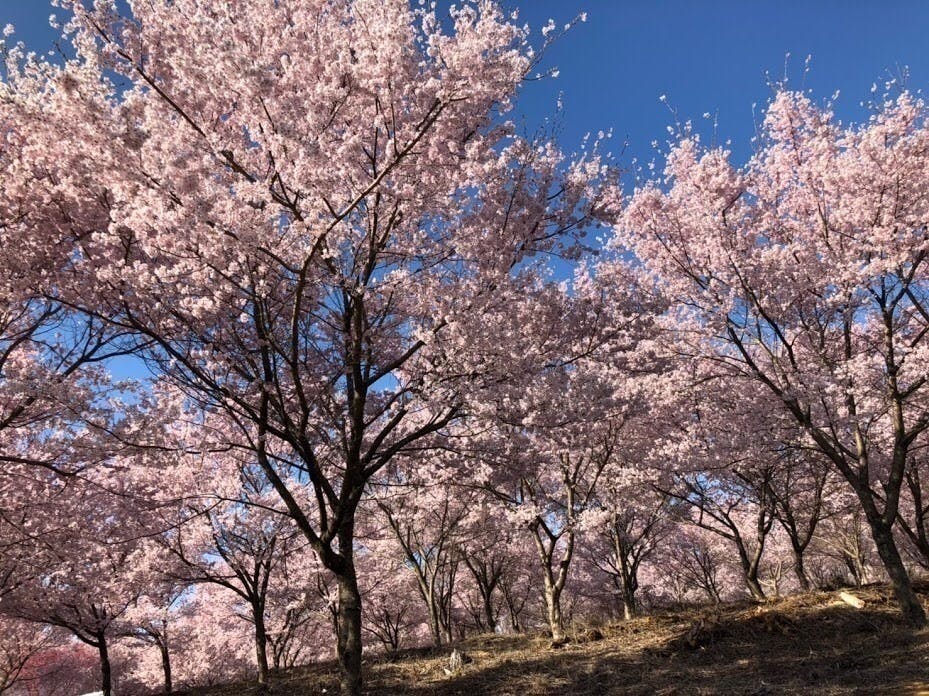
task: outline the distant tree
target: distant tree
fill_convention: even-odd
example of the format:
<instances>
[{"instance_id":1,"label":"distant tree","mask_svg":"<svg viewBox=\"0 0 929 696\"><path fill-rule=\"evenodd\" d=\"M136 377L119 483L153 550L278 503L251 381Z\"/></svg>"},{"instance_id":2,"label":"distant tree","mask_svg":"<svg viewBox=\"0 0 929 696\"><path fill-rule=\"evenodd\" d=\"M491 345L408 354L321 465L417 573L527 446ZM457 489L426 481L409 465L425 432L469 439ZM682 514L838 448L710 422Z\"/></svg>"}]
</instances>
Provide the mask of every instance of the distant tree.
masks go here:
<instances>
[{"instance_id":1,"label":"distant tree","mask_svg":"<svg viewBox=\"0 0 929 696\"><path fill-rule=\"evenodd\" d=\"M102 505L99 496L73 493L57 499L54 514L67 521L59 531L42 535L31 549L31 566L16 587L0 600L0 611L10 616L63 629L97 652L99 662L100 688L105 696L113 694L113 675L111 653L115 640L125 632L123 621L128 610L152 583L153 567L160 564L152 558L158 552L151 545L137 543L134 538L126 539L119 535L128 528L119 529L132 517L124 510L121 515Z\"/></svg>"},{"instance_id":2,"label":"distant tree","mask_svg":"<svg viewBox=\"0 0 929 696\"><path fill-rule=\"evenodd\" d=\"M264 687L268 684L270 664L269 656L268 603L273 590L272 581L281 579L278 570L307 544L287 514L273 509L279 498L267 483L259 467L249 465L228 452L206 456L196 455L178 459L172 467L166 465L165 474L174 481L177 506L166 510L168 517L163 525L166 531L158 537L165 550L176 560L168 570L177 581L187 584L213 583L222 586L239 597L245 608L244 619L253 625L258 683Z\"/></svg>"},{"instance_id":3,"label":"distant tree","mask_svg":"<svg viewBox=\"0 0 929 696\"><path fill-rule=\"evenodd\" d=\"M8 693L26 677L30 677L28 666L44 650L53 646L61 637L47 626L37 623L0 615L0 694Z\"/></svg>"},{"instance_id":4,"label":"distant tree","mask_svg":"<svg viewBox=\"0 0 929 696\"><path fill-rule=\"evenodd\" d=\"M640 568L652 558L659 546L669 542L667 538L673 529L673 506L666 495L656 491L646 477L639 478L626 472L626 476L611 476L603 487L601 509L589 516L585 523L594 536L584 551L587 562L607 577L617 598L623 618L630 619L637 615L639 606L637 595L640 585Z\"/></svg>"},{"instance_id":5,"label":"distant tree","mask_svg":"<svg viewBox=\"0 0 929 696\"><path fill-rule=\"evenodd\" d=\"M465 538L467 517L476 494L458 491L448 478L437 478L430 486L411 482L396 485L377 498L377 504L387 529L398 547L406 570L414 574L418 593L425 606L434 645L439 646L453 641L454 607L458 577L463 565L460 544Z\"/></svg>"}]
</instances>

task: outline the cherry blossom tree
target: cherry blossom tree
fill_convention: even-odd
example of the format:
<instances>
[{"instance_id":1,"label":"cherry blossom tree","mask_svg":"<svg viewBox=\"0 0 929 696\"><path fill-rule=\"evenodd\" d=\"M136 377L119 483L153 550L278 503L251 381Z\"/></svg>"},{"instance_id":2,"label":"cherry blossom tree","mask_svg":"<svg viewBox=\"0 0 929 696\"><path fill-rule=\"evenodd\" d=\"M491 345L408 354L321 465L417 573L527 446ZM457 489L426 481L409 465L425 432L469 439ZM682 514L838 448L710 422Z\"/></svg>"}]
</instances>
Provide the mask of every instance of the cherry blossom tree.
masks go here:
<instances>
[{"instance_id":1,"label":"cherry blossom tree","mask_svg":"<svg viewBox=\"0 0 929 696\"><path fill-rule=\"evenodd\" d=\"M417 577L406 566L405 559L396 553L395 544L390 538L374 539L367 537L364 542L368 553L359 559L365 599L367 606L365 622L365 632L379 643L380 647L390 656L396 655L402 645L418 643L418 628L430 625L424 632L431 633L431 623L424 609Z\"/></svg>"},{"instance_id":2,"label":"cherry blossom tree","mask_svg":"<svg viewBox=\"0 0 929 696\"><path fill-rule=\"evenodd\" d=\"M531 625L526 615L532 611L535 598L539 592L535 579L533 558L526 554L518 554L502 575L499 583L506 611L508 628L513 633L525 632Z\"/></svg>"},{"instance_id":3,"label":"cherry blossom tree","mask_svg":"<svg viewBox=\"0 0 929 696\"><path fill-rule=\"evenodd\" d=\"M227 589L215 584L197 585L173 621L173 634L184 638L175 642L172 658L172 676L176 689L208 686L247 679L256 671L254 637L250 626L236 612L236 595ZM139 667L142 684L158 683L162 675L160 660L154 651L146 650L147 655L156 658L144 664L139 658L131 661Z\"/></svg>"},{"instance_id":4,"label":"cherry blossom tree","mask_svg":"<svg viewBox=\"0 0 929 696\"><path fill-rule=\"evenodd\" d=\"M700 527L682 524L671 538L663 564L663 572L677 588L675 597L678 602L694 601L694 593L703 594L705 598L715 604L719 604L731 594L731 588L739 583L733 566L726 561L732 556L723 537Z\"/></svg>"},{"instance_id":5,"label":"cherry blossom tree","mask_svg":"<svg viewBox=\"0 0 929 696\"><path fill-rule=\"evenodd\" d=\"M144 646L156 648L160 661L164 694L172 694L174 690L174 680L172 670L172 656L177 640L175 633L175 623L183 608L184 595L188 590L187 586L174 584L166 579L162 582L153 584L143 596L139 597L127 611L125 617L125 635Z\"/></svg>"},{"instance_id":6,"label":"cherry blossom tree","mask_svg":"<svg viewBox=\"0 0 929 696\"><path fill-rule=\"evenodd\" d=\"M565 641L561 597L568 582L579 539L585 532L584 516L601 506L600 483L620 474L625 458L639 452L635 426L644 424L644 391L637 374L650 375L655 368L646 336L651 320L651 298L637 287L624 264L611 264L609 273L598 273L586 267L579 268L570 286L535 297L533 318L505 337L513 345L512 354L520 355L541 336L554 344L536 370L516 371L526 377L499 391L477 412L491 434L475 438L472 456L486 464L471 473L474 482L495 498L506 509L512 524L529 535L537 553L548 622L555 643Z\"/></svg>"},{"instance_id":7,"label":"cherry blossom tree","mask_svg":"<svg viewBox=\"0 0 929 696\"><path fill-rule=\"evenodd\" d=\"M595 397L597 386L585 378L588 374L563 371L549 376L539 388L536 399L549 399L543 417L564 417L567 423L543 422L529 430L524 423L507 427L503 432L510 442L506 456L512 459L512 465L486 481L485 486L508 510L512 523L527 532L537 551L537 566L541 572L548 622L553 641L559 643L565 640L561 597L568 580L577 541L582 529L581 518L596 500L600 477L611 462L619 443L620 421L599 410L606 401ZM585 403L592 405L600 422L593 420L593 414L569 415L580 401L572 398L582 396Z\"/></svg>"},{"instance_id":8,"label":"cherry blossom tree","mask_svg":"<svg viewBox=\"0 0 929 696\"><path fill-rule=\"evenodd\" d=\"M508 523L505 516L491 498L483 497L469 501L468 534L459 544L461 559L469 575L473 591L463 601L478 632L496 632L501 626L501 618L506 606L503 588L508 578L519 571L520 557L524 555L521 537Z\"/></svg>"},{"instance_id":9,"label":"cherry blossom tree","mask_svg":"<svg viewBox=\"0 0 929 696\"><path fill-rule=\"evenodd\" d=\"M75 534L76 529L86 524L86 520L77 521L77 509L65 514L74 515L69 534L60 536L54 545L48 537L43 538L43 548L37 548L34 558L37 567L29 579L21 583L0 602L0 609L14 617L59 628L69 632L78 640L96 650L99 661L100 686L104 696L111 696L113 689L111 651L114 641L124 630L121 621L129 608L149 582L147 565L144 560L146 550L126 544Z\"/></svg>"},{"instance_id":10,"label":"cherry blossom tree","mask_svg":"<svg viewBox=\"0 0 929 696\"><path fill-rule=\"evenodd\" d=\"M7 616L0 616L0 694L7 693L28 674L27 664L42 651L53 646L61 636L57 636L47 626Z\"/></svg>"},{"instance_id":11,"label":"cherry blossom tree","mask_svg":"<svg viewBox=\"0 0 929 696\"><path fill-rule=\"evenodd\" d=\"M897 522L907 544L907 548L918 563L924 567L929 567L929 496L927 486L929 482L924 451L925 444L920 441L908 461L905 476L905 484Z\"/></svg>"},{"instance_id":12,"label":"cherry blossom tree","mask_svg":"<svg viewBox=\"0 0 929 696\"><path fill-rule=\"evenodd\" d=\"M34 655L27 663L23 670L21 679L27 696L68 696L90 692L97 688L99 681L99 673L95 651L85 644L72 641L65 641L59 644L52 645Z\"/></svg>"},{"instance_id":13,"label":"cherry blossom tree","mask_svg":"<svg viewBox=\"0 0 929 696\"><path fill-rule=\"evenodd\" d=\"M426 607L434 645L438 647L453 640L454 605L456 584L462 564L459 542L463 538L465 522L470 506L469 497L451 485L449 480L440 478L432 485L427 487L413 486L404 492L378 496L377 505L404 558L406 567L415 574L418 592Z\"/></svg>"},{"instance_id":14,"label":"cherry blossom tree","mask_svg":"<svg viewBox=\"0 0 929 696\"><path fill-rule=\"evenodd\" d=\"M539 57L525 31L489 0L457 6L446 23L430 9L414 9L404 0L313 0L272 4L164 1L131 3L131 14L120 17L116 3L62 2L75 18L65 26L75 53L60 67L23 57L3 89L20 161L43 163L42 175L61 182L67 230L79 241L68 302L135 335L141 355L205 407L221 412L239 428L234 445L248 449L340 588L339 654L346 693L358 693L361 667L361 605L353 556L356 513L368 479L396 456L461 416L462 391L480 387L480 372L448 372L450 353L487 349L481 320L498 312L515 312L539 252L561 253L564 238L602 217L606 207L601 184L612 177L591 149L572 160L546 138L527 141L505 117L525 76L535 74ZM30 168L15 173L17 192L33 189L38 175Z\"/></svg>"},{"instance_id":15,"label":"cherry blossom tree","mask_svg":"<svg viewBox=\"0 0 929 696\"><path fill-rule=\"evenodd\" d=\"M272 580L278 568L307 543L293 525L290 517L276 511L272 506L279 499L268 487L262 472L215 454L212 461L204 464L199 456L192 457L185 474L175 477L179 485L189 484L176 520L160 538L165 548L177 561L174 578L187 584L210 583L220 585L239 597L245 607L245 619L253 625L258 683L267 686L270 665L268 651L268 603Z\"/></svg>"},{"instance_id":16,"label":"cherry blossom tree","mask_svg":"<svg viewBox=\"0 0 929 696\"><path fill-rule=\"evenodd\" d=\"M589 515L586 524L594 534L583 554L587 562L608 578L619 601L623 617L628 620L638 614L637 592L640 586L640 568L654 556L658 546L666 542L668 534L673 528L673 506L667 496L656 491L651 482L641 479L637 481L628 476L613 476L603 487L601 507L596 513Z\"/></svg>"},{"instance_id":17,"label":"cherry blossom tree","mask_svg":"<svg viewBox=\"0 0 929 696\"><path fill-rule=\"evenodd\" d=\"M748 591L755 601L764 601L766 597L759 579L759 572L766 543L775 521L766 494L768 482L771 475L770 468L757 473L760 478L759 490L766 493L760 500L755 500L753 487L743 485L741 481L730 477L720 477L708 478L701 474L676 478L680 491L672 494L691 508L689 522L730 542L735 551L742 571L741 576Z\"/></svg>"},{"instance_id":18,"label":"cherry blossom tree","mask_svg":"<svg viewBox=\"0 0 929 696\"><path fill-rule=\"evenodd\" d=\"M272 667L276 670L290 668L304 663L311 654L317 659L332 652L325 646L331 643L332 636L331 625L326 619L328 607L323 604L318 594L312 591L313 579L326 571L310 549L304 543L279 550L280 558L273 568L265 605L268 649ZM367 598L366 587L362 581L362 596Z\"/></svg>"},{"instance_id":19,"label":"cherry blossom tree","mask_svg":"<svg viewBox=\"0 0 929 696\"><path fill-rule=\"evenodd\" d=\"M812 587L806 568L805 556L822 522L841 511L837 501L842 498L839 488L841 482L831 468L818 454L787 440L775 445L775 453L778 458L767 484L772 514L786 534L793 557L794 573L801 591L809 591Z\"/></svg>"},{"instance_id":20,"label":"cherry blossom tree","mask_svg":"<svg viewBox=\"0 0 929 696\"><path fill-rule=\"evenodd\" d=\"M73 272L80 232L95 214L93 206L82 203L73 183L90 175L79 151L54 155L58 165L52 164L31 128L46 107L40 85L54 79L57 68L28 59L23 44L7 45L3 39L4 76L0 81L0 175L5 183L0 194L0 465L0 515L7 530L28 528L31 523L22 516L27 508L48 493L49 472L68 478L105 459L109 453L99 435L112 426L112 412L102 394L115 389L105 368L107 361L123 356L132 348L119 340L124 333L102 320L74 311L62 295L65 278Z\"/></svg>"},{"instance_id":21,"label":"cherry blossom tree","mask_svg":"<svg viewBox=\"0 0 929 696\"><path fill-rule=\"evenodd\" d=\"M628 201L615 244L631 248L674 305L668 321L680 354L711 363L750 392L759 386L771 396L771 404L803 430L807 442L831 463L855 492L903 615L915 625L925 625L925 614L914 592L893 533L910 450L929 425L926 392L927 311L925 166L926 146L925 104L907 92L878 104L870 122L846 128L836 121L828 105L818 108L806 94L779 89L767 110L756 155L742 168L734 166L725 147L704 147L697 136L685 130L668 155L664 181L642 184Z\"/></svg>"},{"instance_id":22,"label":"cherry blossom tree","mask_svg":"<svg viewBox=\"0 0 929 696\"><path fill-rule=\"evenodd\" d=\"M848 501L845 495L845 505L840 508L839 512L823 522L813 542L814 548L820 557L819 580L820 585L851 584L858 586L871 582L875 578L874 559L874 544L868 537L867 525L863 514L854 501Z\"/></svg>"},{"instance_id":23,"label":"cherry blossom tree","mask_svg":"<svg viewBox=\"0 0 929 696\"><path fill-rule=\"evenodd\" d=\"M762 427L750 428L750 422L756 413L754 409L739 409L728 406L724 394L728 385L723 379L711 383L703 384L696 410L685 409L681 416L686 461L676 462L658 487L666 495L677 501L684 510L683 520L720 537L730 544L741 567L744 584L754 600L763 602L766 597L758 577L766 543L775 523L771 488L776 462L769 452L767 434Z\"/></svg>"},{"instance_id":24,"label":"cherry blossom tree","mask_svg":"<svg viewBox=\"0 0 929 696\"><path fill-rule=\"evenodd\" d=\"M0 123L9 142L0 151L0 174L6 182L0 195L0 463L4 464L0 474L21 481L31 467L39 467L69 476L95 461L96 448L85 446L94 435L87 425L102 417L97 396L107 384L107 375L101 364L126 352L115 344L119 336L102 321L73 313L56 295L56 289L73 255L75 242L67 221L65 185L50 179L34 181L31 195L13 183L25 171L41 172L43 162L26 149L19 149L17 129L11 123L9 84L0 81ZM11 51L13 60L21 49ZM37 200L35 191L43 191Z\"/></svg>"}]
</instances>

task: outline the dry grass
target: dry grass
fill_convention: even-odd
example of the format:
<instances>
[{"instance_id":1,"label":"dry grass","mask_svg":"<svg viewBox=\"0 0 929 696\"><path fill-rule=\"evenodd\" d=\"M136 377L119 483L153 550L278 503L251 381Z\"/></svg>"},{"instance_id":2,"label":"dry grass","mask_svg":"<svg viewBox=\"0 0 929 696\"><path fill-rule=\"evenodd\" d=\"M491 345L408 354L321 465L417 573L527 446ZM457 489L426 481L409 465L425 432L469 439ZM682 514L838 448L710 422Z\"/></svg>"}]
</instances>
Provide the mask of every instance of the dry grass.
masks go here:
<instances>
[{"instance_id":1,"label":"dry grass","mask_svg":"<svg viewBox=\"0 0 929 696\"><path fill-rule=\"evenodd\" d=\"M543 636L476 636L458 645L474 660L455 674L447 673L449 649L409 651L394 662L366 659L367 693L419 696L483 695L514 696L570 695L741 694L758 696L780 694L904 694L929 696L929 631L914 632L900 624L888 589L875 586L852 591L866 603L860 610L838 600L838 593L813 593L785 598L762 605L746 604L664 613L601 627L602 639L591 640L591 631L577 630L569 644L554 650ZM337 680L333 664L298 669L275 678L273 694L296 696L337 693ZM190 696L235 696L255 693L253 685L240 684L192 692ZM924 600L929 599L929 586L921 589Z\"/></svg>"}]
</instances>

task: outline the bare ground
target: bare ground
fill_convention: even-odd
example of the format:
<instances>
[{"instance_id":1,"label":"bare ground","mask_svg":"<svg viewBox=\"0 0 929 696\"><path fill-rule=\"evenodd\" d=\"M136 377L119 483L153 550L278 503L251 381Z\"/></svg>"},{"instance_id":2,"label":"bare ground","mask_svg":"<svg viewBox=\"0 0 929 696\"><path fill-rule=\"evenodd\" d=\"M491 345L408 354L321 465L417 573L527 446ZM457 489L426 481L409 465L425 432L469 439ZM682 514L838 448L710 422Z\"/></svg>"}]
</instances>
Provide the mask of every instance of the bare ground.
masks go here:
<instances>
[{"instance_id":1,"label":"bare ground","mask_svg":"<svg viewBox=\"0 0 929 696\"><path fill-rule=\"evenodd\" d=\"M843 602L836 592L792 596L760 605L747 603L658 614L600 627L601 638L589 629L577 629L568 645L553 649L545 636L476 636L457 645L473 660L454 673L448 670L450 649L407 651L394 660L366 658L366 693L413 696L492 695L505 696L579 695L738 695L812 694L828 696L843 694L900 694L929 696L929 630L913 631L899 622L889 590L879 585L849 591L866 603L859 610ZM338 693L337 674L332 663L294 670L274 677L273 695L296 696ZM257 693L254 685L241 683L189 692L189 696L243 696ZM929 585L919 589L925 605L929 599Z\"/></svg>"}]
</instances>

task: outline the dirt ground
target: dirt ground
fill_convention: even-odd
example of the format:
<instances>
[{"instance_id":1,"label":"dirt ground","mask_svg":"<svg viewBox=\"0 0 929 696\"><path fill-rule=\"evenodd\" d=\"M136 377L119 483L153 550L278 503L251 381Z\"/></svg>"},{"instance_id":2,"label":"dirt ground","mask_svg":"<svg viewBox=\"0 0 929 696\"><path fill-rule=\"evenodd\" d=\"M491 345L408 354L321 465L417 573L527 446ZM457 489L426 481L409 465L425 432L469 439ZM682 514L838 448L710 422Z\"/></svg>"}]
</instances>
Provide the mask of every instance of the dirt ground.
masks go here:
<instances>
[{"instance_id":1,"label":"dirt ground","mask_svg":"<svg viewBox=\"0 0 929 696\"><path fill-rule=\"evenodd\" d=\"M392 662L375 658L366 659L366 693L417 696L465 696L620 695L674 695L737 694L759 696L782 694L836 695L841 694L900 694L929 696L929 631L911 631L899 622L888 589L874 586L848 591L865 602L863 608L854 608L840 599L838 592L798 595L760 605L746 604L663 613L600 627L600 635L590 629L576 629L568 645L554 649L544 636L476 636L457 645L472 661L453 674L448 668L451 649L408 651ZM336 672L331 663L277 675L272 685L274 695L297 696L338 693ZM189 696L235 696L255 693L253 685L237 684L190 692ZM928 586L920 588L925 604L929 597Z\"/></svg>"}]
</instances>

